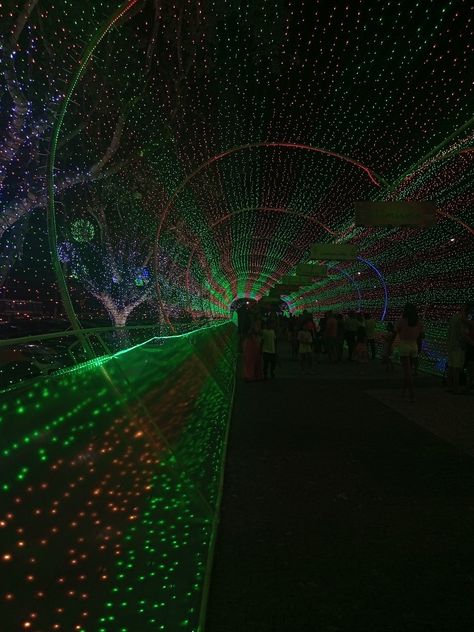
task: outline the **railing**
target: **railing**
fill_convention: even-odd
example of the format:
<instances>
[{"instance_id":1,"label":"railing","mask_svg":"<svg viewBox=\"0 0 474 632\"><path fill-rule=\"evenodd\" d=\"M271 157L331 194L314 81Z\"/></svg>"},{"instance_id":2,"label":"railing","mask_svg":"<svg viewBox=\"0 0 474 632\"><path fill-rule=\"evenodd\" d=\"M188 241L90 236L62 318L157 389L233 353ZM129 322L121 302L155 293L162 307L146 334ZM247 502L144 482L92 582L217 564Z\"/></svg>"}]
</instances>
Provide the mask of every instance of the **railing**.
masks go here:
<instances>
[{"instance_id":1,"label":"railing","mask_svg":"<svg viewBox=\"0 0 474 632\"><path fill-rule=\"evenodd\" d=\"M82 329L78 332L71 330L45 334L24 336L0 340L0 390L7 389L21 382L43 375L50 375L63 368L73 366L85 361L90 357L84 347L83 341L85 340L90 350L97 356L107 355L121 349L127 348L156 336L171 332L163 332L163 325L137 325L120 328L105 327ZM204 324L195 321L174 324L175 334L197 329Z\"/></svg>"},{"instance_id":2,"label":"railing","mask_svg":"<svg viewBox=\"0 0 474 632\"><path fill-rule=\"evenodd\" d=\"M2 613L2 629L63 630L114 632L158 630L202 630L210 561L214 541L229 417L235 376L236 328L229 322L174 336L153 338L126 349L20 384L0 396L0 506Z\"/></svg>"}]
</instances>

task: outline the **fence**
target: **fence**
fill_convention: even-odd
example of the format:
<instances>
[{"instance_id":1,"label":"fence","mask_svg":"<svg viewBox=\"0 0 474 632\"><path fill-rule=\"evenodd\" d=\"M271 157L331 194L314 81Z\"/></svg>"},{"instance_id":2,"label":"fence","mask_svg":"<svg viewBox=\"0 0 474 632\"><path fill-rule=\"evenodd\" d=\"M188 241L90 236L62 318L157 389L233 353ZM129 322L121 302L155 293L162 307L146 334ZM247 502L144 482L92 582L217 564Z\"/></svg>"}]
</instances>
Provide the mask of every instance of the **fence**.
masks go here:
<instances>
[{"instance_id":1,"label":"fence","mask_svg":"<svg viewBox=\"0 0 474 632\"><path fill-rule=\"evenodd\" d=\"M233 395L236 345L235 326L229 322L170 337L154 337L127 349L26 381L2 394L0 408L1 447L0 456L0 531L2 535L0 578L2 589L2 630L74 630L78 632L128 632L154 630L202 630L210 558L214 540L228 424Z\"/></svg>"}]
</instances>

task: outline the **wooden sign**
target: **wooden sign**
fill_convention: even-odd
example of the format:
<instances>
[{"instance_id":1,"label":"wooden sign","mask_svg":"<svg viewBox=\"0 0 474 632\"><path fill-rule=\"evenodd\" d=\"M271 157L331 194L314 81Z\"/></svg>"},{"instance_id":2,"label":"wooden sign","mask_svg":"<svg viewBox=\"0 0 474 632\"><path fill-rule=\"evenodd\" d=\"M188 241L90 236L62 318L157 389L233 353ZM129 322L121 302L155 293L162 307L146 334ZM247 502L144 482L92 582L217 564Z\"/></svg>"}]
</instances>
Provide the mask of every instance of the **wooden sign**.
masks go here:
<instances>
[{"instance_id":1,"label":"wooden sign","mask_svg":"<svg viewBox=\"0 0 474 632\"><path fill-rule=\"evenodd\" d=\"M367 201L355 202L355 222L356 226L372 227L381 226L406 226L425 227L432 226L436 221L436 209L434 203L427 201L383 201L377 202Z\"/></svg>"},{"instance_id":2,"label":"wooden sign","mask_svg":"<svg viewBox=\"0 0 474 632\"><path fill-rule=\"evenodd\" d=\"M327 276L327 267L323 265L317 264L299 264L296 268L297 274L301 276L308 277L309 279L325 277Z\"/></svg>"},{"instance_id":3,"label":"wooden sign","mask_svg":"<svg viewBox=\"0 0 474 632\"><path fill-rule=\"evenodd\" d=\"M316 243L311 246L310 255L312 259L325 260L355 260L357 257L357 246L353 244L343 243L342 244L336 243Z\"/></svg>"},{"instance_id":4,"label":"wooden sign","mask_svg":"<svg viewBox=\"0 0 474 632\"><path fill-rule=\"evenodd\" d=\"M286 276L281 279L281 283L285 285L289 285L297 287L310 284L312 282L312 278L299 275L293 276Z\"/></svg>"},{"instance_id":5,"label":"wooden sign","mask_svg":"<svg viewBox=\"0 0 474 632\"><path fill-rule=\"evenodd\" d=\"M275 290L281 295L281 294L290 293L294 292L297 288L298 286L286 284L280 284L276 286Z\"/></svg>"}]
</instances>

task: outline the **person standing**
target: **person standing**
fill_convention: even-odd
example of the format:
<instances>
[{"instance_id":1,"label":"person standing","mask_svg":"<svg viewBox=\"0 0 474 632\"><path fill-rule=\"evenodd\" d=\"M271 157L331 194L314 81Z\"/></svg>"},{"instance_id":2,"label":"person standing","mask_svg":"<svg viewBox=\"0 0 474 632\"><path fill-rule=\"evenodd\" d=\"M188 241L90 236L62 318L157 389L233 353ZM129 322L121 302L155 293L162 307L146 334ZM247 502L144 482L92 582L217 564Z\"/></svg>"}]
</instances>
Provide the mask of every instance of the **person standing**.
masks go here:
<instances>
[{"instance_id":1,"label":"person standing","mask_svg":"<svg viewBox=\"0 0 474 632\"><path fill-rule=\"evenodd\" d=\"M317 328L313 318L313 314L307 313L304 319L304 323L303 327L311 332L312 339L314 341L316 330Z\"/></svg>"},{"instance_id":2,"label":"person standing","mask_svg":"<svg viewBox=\"0 0 474 632\"><path fill-rule=\"evenodd\" d=\"M244 380L249 382L263 380L261 346L261 338L253 325L248 331L243 341L243 376Z\"/></svg>"},{"instance_id":3,"label":"person standing","mask_svg":"<svg viewBox=\"0 0 474 632\"><path fill-rule=\"evenodd\" d=\"M343 358L344 348L344 340L345 336L344 327L344 323L342 314L336 314L337 326L336 346L337 350L337 362L341 362Z\"/></svg>"},{"instance_id":4,"label":"person standing","mask_svg":"<svg viewBox=\"0 0 474 632\"><path fill-rule=\"evenodd\" d=\"M393 345L396 335L395 329L393 323L388 322L386 326L386 331L382 337L383 342L382 359L382 363L385 364L387 372L392 372L394 368L392 360Z\"/></svg>"},{"instance_id":5,"label":"person standing","mask_svg":"<svg viewBox=\"0 0 474 632\"><path fill-rule=\"evenodd\" d=\"M263 365L263 369L264 379L268 379L270 370L270 377L275 378L276 358L276 337L275 326L272 320L264 323L262 331L262 343Z\"/></svg>"},{"instance_id":6,"label":"person standing","mask_svg":"<svg viewBox=\"0 0 474 632\"><path fill-rule=\"evenodd\" d=\"M355 347L356 341L356 335L358 324L355 316L355 312L352 310L350 310L347 319L345 320L344 325L345 339L347 344L348 350L348 360L352 362L352 358Z\"/></svg>"},{"instance_id":7,"label":"person standing","mask_svg":"<svg viewBox=\"0 0 474 632\"><path fill-rule=\"evenodd\" d=\"M461 308L451 319L448 327L447 338L448 362L448 391L455 393L460 393L460 377L464 366L467 347L473 344L469 335L469 318L474 311L474 305L470 303L466 303Z\"/></svg>"},{"instance_id":8,"label":"person standing","mask_svg":"<svg viewBox=\"0 0 474 632\"><path fill-rule=\"evenodd\" d=\"M466 385L465 394L474 394L474 321L470 319L469 324L469 331L468 333L470 341L466 349L465 363L466 379Z\"/></svg>"},{"instance_id":9,"label":"person standing","mask_svg":"<svg viewBox=\"0 0 474 632\"><path fill-rule=\"evenodd\" d=\"M357 362L362 363L366 363L369 361L366 336L366 331L365 326L360 325L360 318L359 320L359 326L357 332L356 345L354 350L353 357Z\"/></svg>"},{"instance_id":10,"label":"person standing","mask_svg":"<svg viewBox=\"0 0 474 632\"><path fill-rule=\"evenodd\" d=\"M424 329L415 305L411 303L407 303L404 308L401 320L397 323L396 330L399 336L399 354L404 376L404 394L408 391L410 401L414 403L413 366L413 361L417 358L418 352L417 338L423 334Z\"/></svg>"},{"instance_id":11,"label":"person standing","mask_svg":"<svg viewBox=\"0 0 474 632\"><path fill-rule=\"evenodd\" d=\"M320 344L320 348L319 353L322 355L326 353L326 339L325 332L327 320L326 314L324 313L319 320L318 327L320 333L319 340Z\"/></svg>"},{"instance_id":12,"label":"person standing","mask_svg":"<svg viewBox=\"0 0 474 632\"><path fill-rule=\"evenodd\" d=\"M306 374L311 370L312 364L312 354L313 350L312 345L313 340L310 331L303 327L298 331L299 353L302 371Z\"/></svg>"},{"instance_id":13,"label":"person standing","mask_svg":"<svg viewBox=\"0 0 474 632\"><path fill-rule=\"evenodd\" d=\"M413 372L414 376L417 376L418 372L420 356L421 355L423 350L423 346L424 332L421 332L417 339L417 343L418 353L417 357L414 360L412 364Z\"/></svg>"},{"instance_id":14,"label":"person standing","mask_svg":"<svg viewBox=\"0 0 474 632\"><path fill-rule=\"evenodd\" d=\"M376 321L372 317L370 313L365 314L365 319L366 337L368 349L370 352L371 359L374 360L376 359L375 332L376 332Z\"/></svg>"},{"instance_id":15,"label":"person standing","mask_svg":"<svg viewBox=\"0 0 474 632\"><path fill-rule=\"evenodd\" d=\"M288 325L288 331L287 335L290 348L291 352L291 359L293 360L297 359L298 355L297 327L296 320L293 318Z\"/></svg>"},{"instance_id":16,"label":"person standing","mask_svg":"<svg viewBox=\"0 0 474 632\"><path fill-rule=\"evenodd\" d=\"M332 311L333 310L329 310L326 317L325 338L325 344L327 353L329 357L329 362L336 362L337 358L337 321Z\"/></svg>"}]
</instances>

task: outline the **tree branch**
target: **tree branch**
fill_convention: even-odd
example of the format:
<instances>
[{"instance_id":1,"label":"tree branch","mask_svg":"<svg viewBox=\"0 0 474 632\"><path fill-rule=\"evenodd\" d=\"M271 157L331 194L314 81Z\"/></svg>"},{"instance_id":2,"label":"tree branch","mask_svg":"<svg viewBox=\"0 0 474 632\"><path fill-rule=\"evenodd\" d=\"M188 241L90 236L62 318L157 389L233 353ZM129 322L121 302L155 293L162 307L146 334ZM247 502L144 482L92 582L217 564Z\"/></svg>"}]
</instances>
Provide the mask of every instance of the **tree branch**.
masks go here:
<instances>
[{"instance_id":1,"label":"tree branch","mask_svg":"<svg viewBox=\"0 0 474 632\"><path fill-rule=\"evenodd\" d=\"M159 18L161 14L161 4L160 0L154 0L154 12L153 29L152 33L147 49L146 55L146 59L147 73L151 72L153 57L156 49L158 36L160 31L160 22Z\"/></svg>"},{"instance_id":2,"label":"tree branch","mask_svg":"<svg viewBox=\"0 0 474 632\"><path fill-rule=\"evenodd\" d=\"M28 227L28 219L26 216L22 221L16 222L11 231L9 231L9 239L8 248L4 248L0 249L0 286L3 287L7 279L8 275L16 260L20 259L22 254L24 240Z\"/></svg>"},{"instance_id":3,"label":"tree branch","mask_svg":"<svg viewBox=\"0 0 474 632\"><path fill-rule=\"evenodd\" d=\"M8 92L12 100L12 106L9 124L5 136L4 144L0 148L0 161L5 162L10 162L16 155L24 140L23 131L28 111L28 103L21 91L16 75L16 71L12 56L6 46L0 44L0 65L3 70L3 74Z\"/></svg>"},{"instance_id":4,"label":"tree branch","mask_svg":"<svg viewBox=\"0 0 474 632\"><path fill-rule=\"evenodd\" d=\"M25 198L19 200L15 200L5 205L3 211L0 215L0 241L5 233L16 221L21 219L24 215L37 208L47 207L48 197L45 187L39 192L34 193L30 191ZM130 161L124 161L114 166L114 168L103 172L94 177L89 173L77 173L64 177L55 183L55 189L56 195L64 191L75 186L107 177L111 176L121 170Z\"/></svg>"},{"instance_id":5,"label":"tree branch","mask_svg":"<svg viewBox=\"0 0 474 632\"><path fill-rule=\"evenodd\" d=\"M127 317L141 304L146 301L150 297L151 291L151 289L147 289L137 299L128 305L124 308L124 312L126 313Z\"/></svg>"},{"instance_id":6,"label":"tree branch","mask_svg":"<svg viewBox=\"0 0 474 632\"><path fill-rule=\"evenodd\" d=\"M79 135L87 126L90 122L87 120L78 125L78 126L63 138L57 145L57 150L61 149L63 147L75 137Z\"/></svg>"},{"instance_id":7,"label":"tree branch","mask_svg":"<svg viewBox=\"0 0 474 632\"><path fill-rule=\"evenodd\" d=\"M92 177L98 175L102 170L106 164L110 162L119 149L124 127L126 122L129 111L133 106L137 102L138 98L133 98L122 111L117 121L111 143L100 160L96 164L91 167L90 172Z\"/></svg>"},{"instance_id":8,"label":"tree branch","mask_svg":"<svg viewBox=\"0 0 474 632\"><path fill-rule=\"evenodd\" d=\"M20 13L17 19L11 36L10 43L12 49L16 46L23 30L32 12L40 0L27 0L23 9Z\"/></svg>"},{"instance_id":9,"label":"tree branch","mask_svg":"<svg viewBox=\"0 0 474 632\"><path fill-rule=\"evenodd\" d=\"M147 266L153 254L154 250L154 248L152 247L146 256L144 261L143 262L142 266L143 268Z\"/></svg>"},{"instance_id":10,"label":"tree branch","mask_svg":"<svg viewBox=\"0 0 474 632\"><path fill-rule=\"evenodd\" d=\"M91 207L88 208L88 212L94 217L98 225L106 249L109 262L114 276L118 278L121 276L117 264L113 248L105 212L105 206L101 205L97 205L95 208Z\"/></svg>"},{"instance_id":11,"label":"tree branch","mask_svg":"<svg viewBox=\"0 0 474 632\"><path fill-rule=\"evenodd\" d=\"M6 231L29 212L37 208L46 207L48 198L45 188L41 192L37 193L29 192L26 197L21 200L15 200L6 205L4 211L0 216L0 240ZM56 192L59 193L69 188L85 182L89 179L85 174L77 174L72 176L66 177L62 180L56 183L55 188Z\"/></svg>"}]
</instances>

